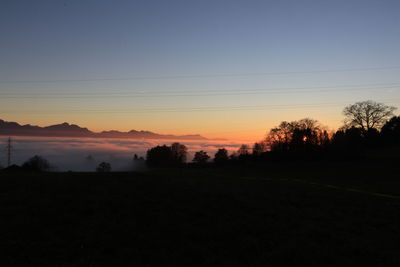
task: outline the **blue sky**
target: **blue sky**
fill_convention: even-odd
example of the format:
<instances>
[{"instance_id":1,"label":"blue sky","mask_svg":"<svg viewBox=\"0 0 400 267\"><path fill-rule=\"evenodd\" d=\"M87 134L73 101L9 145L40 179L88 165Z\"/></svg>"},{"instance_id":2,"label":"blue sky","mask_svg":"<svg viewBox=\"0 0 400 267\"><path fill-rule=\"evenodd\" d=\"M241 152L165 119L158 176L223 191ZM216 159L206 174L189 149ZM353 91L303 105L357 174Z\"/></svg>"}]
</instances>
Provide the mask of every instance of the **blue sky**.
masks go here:
<instances>
[{"instance_id":1,"label":"blue sky","mask_svg":"<svg viewBox=\"0 0 400 267\"><path fill-rule=\"evenodd\" d=\"M269 128L283 120L299 119L306 116L315 118L334 128L340 125L342 118L341 111L346 104L361 100L371 99L397 106L400 102L400 68L387 68L400 66L400 1L339 1L113 1L86 0L76 1L33 1L3 0L0 5L0 109L3 119L43 125L66 121L82 124L94 130L111 129L127 130L131 128L173 133L197 133L214 136L240 136L262 137ZM224 94L226 90L245 92L264 89L282 91L277 93L249 94ZM228 76L217 76L221 74L242 74L266 73L270 75ZM305 92L287 92L281 88L304 88ZM344 71L300 73L316 70L350 70ZM317 88L333 87L324 92ZM175 91L181 96L169 95ZM231 108L241 107L240 112ZM315 107L302 107L311 104Z\"/></svg>"}]
</instances>

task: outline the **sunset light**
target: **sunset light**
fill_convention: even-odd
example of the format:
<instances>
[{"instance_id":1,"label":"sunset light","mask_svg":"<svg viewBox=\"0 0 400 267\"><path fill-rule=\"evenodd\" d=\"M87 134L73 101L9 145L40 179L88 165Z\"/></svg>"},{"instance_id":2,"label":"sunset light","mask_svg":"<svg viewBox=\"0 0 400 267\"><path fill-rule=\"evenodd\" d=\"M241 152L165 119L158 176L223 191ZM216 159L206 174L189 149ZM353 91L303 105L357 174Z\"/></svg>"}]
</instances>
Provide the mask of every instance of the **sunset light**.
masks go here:
<instances>
[{"instance_id":1,"label":"sunset light","mask_svg":"<svg viewBox=\"0 0 400 267\"><path fill-rule=\"evenodd\" d=\"M400 164L400 0L51 0L0 0L0 253L0 266L331 266L400 266Z\"/></svg>"}]
</instances>

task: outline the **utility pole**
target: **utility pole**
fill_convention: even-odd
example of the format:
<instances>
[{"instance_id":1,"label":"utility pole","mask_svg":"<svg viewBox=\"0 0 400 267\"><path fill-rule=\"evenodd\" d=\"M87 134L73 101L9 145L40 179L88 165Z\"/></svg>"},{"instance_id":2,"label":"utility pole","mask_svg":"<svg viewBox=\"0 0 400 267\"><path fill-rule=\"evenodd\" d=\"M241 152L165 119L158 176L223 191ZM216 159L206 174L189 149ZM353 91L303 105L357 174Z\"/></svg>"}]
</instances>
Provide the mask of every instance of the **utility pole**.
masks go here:
<instances>
[{"instance_id":1,"label":"utility pole","mask_svg":"<svg viewBox=\"0 0 400 267\"><path fill-rule=\"evenodd\" d=\"M8 168L11 164L11 157L12 143L11 145L12 141L10 136L8 139L6 150L7 148L7 158Z\"/></svg>"}]
</instances>

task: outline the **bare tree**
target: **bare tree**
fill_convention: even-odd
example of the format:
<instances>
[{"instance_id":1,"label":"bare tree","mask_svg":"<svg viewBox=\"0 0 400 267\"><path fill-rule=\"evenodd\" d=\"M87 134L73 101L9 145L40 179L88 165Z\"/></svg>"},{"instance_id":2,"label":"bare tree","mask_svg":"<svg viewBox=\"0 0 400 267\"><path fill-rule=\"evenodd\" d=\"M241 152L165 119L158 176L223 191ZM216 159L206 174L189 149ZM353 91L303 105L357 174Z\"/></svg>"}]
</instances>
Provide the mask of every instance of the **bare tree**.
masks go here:
<instances>
[{"instance_id":1,"label":"bare tree","mask_svg":"<svg viewBox=\"0 0 400 267\"><path fill-rule=\"evenodd\" d=\"M345 116L345 125L348 127L355 127L360 128L365 131L375 128L376 129L380 129L385 122L391 117L393 116L393 111L397 109L392 106L388 106L382 103L379 103L369 100L355 103L344 108L343 113Z\"/></svg>"},{"instance_id":2,"label":"bare tree","mask_svg":"<svg viewBox=\"0 0 400 267\"><path fill-rule=\"evenodd\" d=\"M270 130L266 137L265 144L273 151L281 151L298 150L300 146L300 148L304 148L304 145L313 146L319 146L326 143L326 138L329 137L327 132L324 127L316 120L306 118L296 121L289 122L283 121L279 126Z\"/></svg>"}]
</instances>

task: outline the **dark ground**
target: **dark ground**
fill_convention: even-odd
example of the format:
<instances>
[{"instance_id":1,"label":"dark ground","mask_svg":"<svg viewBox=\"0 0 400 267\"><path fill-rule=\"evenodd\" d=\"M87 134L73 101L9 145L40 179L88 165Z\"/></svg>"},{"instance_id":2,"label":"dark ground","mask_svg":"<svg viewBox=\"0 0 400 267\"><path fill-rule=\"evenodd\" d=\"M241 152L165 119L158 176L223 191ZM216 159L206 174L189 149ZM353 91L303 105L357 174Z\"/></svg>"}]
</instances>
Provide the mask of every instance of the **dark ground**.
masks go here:
<instances>
[{"instance_id":1,"label":"dark ground","mask_svg":"<svg viewBox=\"0 0 400 267\"><path fill-rule=\"evenodd\" d=\"M272 163L262 166L251 165L239 167L162 170L140 173L82 174L78 173L0 173L0 266L242 266L400 266L400 165L398 160L390 161L377 161L345 163L292 163L288 164Z\"/></svg>"}]
</instances>

